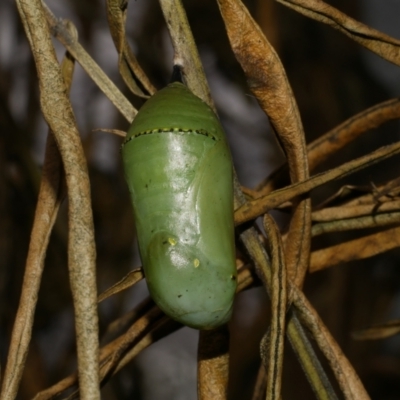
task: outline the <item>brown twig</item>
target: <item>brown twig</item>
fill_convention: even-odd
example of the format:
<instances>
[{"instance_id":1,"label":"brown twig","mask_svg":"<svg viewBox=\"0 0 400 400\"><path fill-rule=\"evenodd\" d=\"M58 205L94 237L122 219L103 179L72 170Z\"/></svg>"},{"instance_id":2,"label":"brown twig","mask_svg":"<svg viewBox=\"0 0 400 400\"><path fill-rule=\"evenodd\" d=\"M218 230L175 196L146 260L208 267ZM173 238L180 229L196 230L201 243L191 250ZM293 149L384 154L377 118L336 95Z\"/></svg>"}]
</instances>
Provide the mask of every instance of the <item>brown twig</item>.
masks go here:
<instances>
[{"instance_id":1,"label":"brown twig","mask_svg":"<svg viewBox=\"0 0 400 400\"><path fill-rule=\"evenodd\" d=\"M65 191L62 190L62 165L60 155L51 132L48 132L45 157L37 206L31 236L19 306L16 316L11 339L6 367L2 382L1 399L15 398L24 368L29 346L40 284L50 235L62 200L65 196Z\"/></svg>"},{"instance_id":2,"label":"brown twig","mask_svg":"<svg viewBox=\"0 0 400 400\"><path fill-rule=\"evenodd\" d=\"M327 24L343 33L350 38L388 61L400 66L400 41L394 38L355 20L331 6L321 0L275 0L282 4L308 17L323 23Z\"/></svg>"},{"instance_id":3,"label":"brown twig","mask_svg":"<svg viewBox=\"0 0 400 400\"><path fill-rule=\"evenodd\" d=\"M299 312L299 317L302 322L310 331L314 339L329 362L344 395L346 399L363 400L370 399L359 378L348 360L345 356L325 325L323 323L315 310L308 301L302 292L298 290L292 290L293 302L296 306L296 313Z\"/></svg>"},{"instance_id":4,"label":"brown twig","mask_svg":"<svg viewBox=\"0 0 400 400\"><path fill-rule=\"evenodd\" d=\"M345 357L329 331L320 319L318 315L306 298L302 291L288 279L288 289L294 311L288 318L287 329L288 338L298 351L302 351L303 340L296 324L297 313L303 324L309 328L319 347L329 362L331 367L342 390L347 399L359 400L370 399L360 380L349 361ZM242 240L247 244L247 248L257 270L259 275L264 277L271 291L271 274L267 257L263 248L254 232L254 228L251 228L241 234ZM301 358L301 363L307 363L306 366L314 369L310 377L314 378L309 380L313 387L314 391L322 393L320 398L334 398L333 389L326 380L326 376L319 373L320 366L315 361L310 353L306 353L309 358ZM305 351L307 352L307 346L304 346Z\"/></svg>"},{"instance_id":5,"label":"brown twig","mask_svg":"<svg viewBox=\"0 0 400 400\"><path fill-rule=\"evenodd\" d=\"M127 41L125 30L126 15L128 2L124 3L119 0L107 0L107 15L111 33L113 40L118 52L119 60L119 71L129 89L135 94L141 97L148 97L137 85L135 78L140 82L150 95L154 94L156 90L140 66L132 50Z\"/></svg>"},{"instance_id":6,"label":"brown twig","mask_svg":"<svg viewBox=\"0 0 400 400\"><path fill-rule=\"evenodd\" d=\"M400 319L388 321L382 324L376 325L369 328L353 332L351 337L356 340L373 340L382 339L396 335L400 333Z\"/></svg>"},{"instance_id":7,"label":"brown twig","mask_svg":"<svg viewBox=\"0 0 400 400\"><path fill-rule=\"evenodd\" d=\"M392 212L390 213L382 213L374 215L369 215L361 217L351 218L346 219L342 220L335 220L321 223L317 224L312 227L312 237L327 233L338 232L351 230L382 227L390 225L399 224L400 222L400 212Z\"/></svg>"},{"instance_id":8,"label":"brown twig","mask_svg":"<svg viewBox=\"0 0 400 400\"><path fill-rule=\"evenodd\" d=\"M265 398L266 392L267 372L265 368L263 363L261 363L259 369L256 380L256 382L253 393L252 400L264 400Z\"/></svg>"},{"instance_id":9,"label":"brown twig","mask_svg":"<svg viewBox=\"0 0 400 400\"><path fill-rule=\"evenodd\" d=\"M326 222L343 219L353 218L363 216L369 216L378 215L384 213L400 211L400 203L399 199L394 201L388 201L381 203L370 204L350 205L346 205L335 207L330 207L315 211L312 214L313 221L318 222Z\"/></svg>"},{"instance_id":10,"label":"brown twig","mask_svg":"<svg viewBox=\"0 0 400 400\"><path fill-rule=\"evenodd\" d=\"M181 0L159 0L160 5L169 31L174 49L174 65L183 66L182 70L186 83L193 93L200 98L215 110L208 86L205 76L204 71L187 18L185 11L182 4Z\"/></svg>"},{"instance_id":11,"label":"brown twig","mask_svg":"<svg viewBox=\"0 0 400 400\"><path fill-rule=\"evenodd\" d=\"M303 182L289 186L286 188L275 191L270 194L248 202L235 211L235 224L238 225L242 223L253 219L295 197L308 192L315 188L324 184L332 180L338 179L362 169L375 164L385 159L400 153L400 143L396 143L391 145L383 147L367 155L343 164L338 167L322 173L315 175Z\"/></svg>"},{"instance_id":12,"label":"brown twig","mask_svg":"<svg viewBox=\"0 0 400 400\"><path fill-rule=\"evenodd\" d=\"M400 118L400 99L396 98L375 105L353 116L312 142L307 147L307 153L310 171L314 170L320 164L337 153L337 152L356 139L362 134L391 120ZM277 170L261 183L251 193L252 197L257 198L268 194L282 185L282 183L287 175L287 164Z\"/></svg>"},{"instance_id":13,"label":"brown twig","mask_svg":"<svg viewBox=\"0 0 400 400\"><path fill-rule=\"evenodd\" d=\"M309 177L307 156L303 129L297 105L284 69L277 54L263 34L242 3L237 0L218 0L218 2L232 48L235 55L246 75L250 88L256 97L261 107L268 116L279 140L282 144L288 159L289 170L292 183L303 181ZM286 242L285 256L287 269L289 275L297 285L301 286L308 267L311 237L310 233L311 225L311 204L309 199L295 199L289 231L289 238Z\"/></svg>"},{"instance_id":14,"label":"brown twig","mask_svg":"<svg viewBox=\"0 0 400 400\"><path fill-rule=\"evenodd\" d=\"M229 332L226 325L212 331L200 331L200 335L198 349L198 400L223 400L227 399L229 363Z\"/></svg>"},{"instance_id":15,"label":"brown twig","mask_svg":"<svg viewBox=\"0 0 400 400\"><path fill-rule=\"evenodd\" d=\"M400 228L397 227L374 234L323 249L315 251L311 254L310 267L310 272L314 272L323 269L349 261L367 258L390 250L400 246Z\"/></svg>"},{"instance_id":16,"label":"brown twig","mask_svg":"<svg viewBox=\"0 0 400 400\"><path fill-rule=\"evenodd\" d=\"M100 89L122 114L128 122L131 122L135 116L137 112L136 110L121 92L79 43L76 35L72 34L76 29L72 22L56 18L47 6L43 3L42 3L46 19L54 36L61 42L74 58L78 62Z\"/></svg>"},{"instance_id":17,"label":"brown twig","mask_svg":"<svg viewBox=\"0 0 400 400\"><path fill-rule=\"evenodd\" d=\"M261 355L264 365L267 370L267 377L266 400L277 400L281 398L282 376L284 349L284 345L286 322L287 298L287 286L285 260L283 253L283 247L279 231L273 219L267 214L264 215L264 225L270 245L271 265L271 280L270 284L271 296L271 319L270 328L264 336L261 342Z\"/></svg>"},{"instance_id":18,"label":"brown twig","mask_svg":"<svg viewBox=\"0 0 400 400\"><path fill-rule=\"evenodd\" d=\"M69 205L69 238L68 249L70 281L73 295L76 323L79 377L81 386L82 399L94 400L100 398L98 365L98 327L95 261L96 257L93 221L90 199L90 187L86 162L71 105L66 94L66 89L57 60L45 14L40 0L32 0L28 2L23 0L17 0L17 7L29 41L36 65L39 81L41 105L44 117L55 137L62 159L66 177ZM2 398L11 398L4 394Z\"/></svg>"},{"instance_id":19,"label":"brown twig","mask_svg":"<svg viewBox=\"0 0 400 400\"><path fill-rule=\"evenodd\" d=\"M99 295L98 300L99 303L111 296L116 294L131 287L144 278L144 276L142 268L138 268L132 271L131 271L124 277L118 282L109 288Z\"/></svg>"}]
</instances>

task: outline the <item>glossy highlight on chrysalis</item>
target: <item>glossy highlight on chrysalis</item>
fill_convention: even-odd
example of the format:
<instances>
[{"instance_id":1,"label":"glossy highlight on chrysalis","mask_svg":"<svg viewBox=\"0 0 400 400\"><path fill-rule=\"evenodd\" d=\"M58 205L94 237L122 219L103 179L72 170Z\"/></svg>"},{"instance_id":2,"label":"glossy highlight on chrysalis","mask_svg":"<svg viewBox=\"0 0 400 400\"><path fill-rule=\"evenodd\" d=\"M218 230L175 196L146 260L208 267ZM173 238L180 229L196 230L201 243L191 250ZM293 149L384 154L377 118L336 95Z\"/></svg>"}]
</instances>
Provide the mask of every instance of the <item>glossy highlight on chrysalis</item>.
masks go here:
<instances>
[{"instance_id":1,"label":"glossy highlight on chrysalis","mask_svg":"<svg viewBox=\"0 0 400 400\"><path fill-rule=\"evenodd\" d=\"M237 276L235 262L233 209L233 173L231 157L222 127L212 109L196 96L183 84L175 82L158 92L146 102L137 115L130 128L122 148L124 169L132 200L142 262L150 293L157 305L170 317L186 325L199 329L212 329L228 321L231 315Z\"/></svg>"}]
</instances>

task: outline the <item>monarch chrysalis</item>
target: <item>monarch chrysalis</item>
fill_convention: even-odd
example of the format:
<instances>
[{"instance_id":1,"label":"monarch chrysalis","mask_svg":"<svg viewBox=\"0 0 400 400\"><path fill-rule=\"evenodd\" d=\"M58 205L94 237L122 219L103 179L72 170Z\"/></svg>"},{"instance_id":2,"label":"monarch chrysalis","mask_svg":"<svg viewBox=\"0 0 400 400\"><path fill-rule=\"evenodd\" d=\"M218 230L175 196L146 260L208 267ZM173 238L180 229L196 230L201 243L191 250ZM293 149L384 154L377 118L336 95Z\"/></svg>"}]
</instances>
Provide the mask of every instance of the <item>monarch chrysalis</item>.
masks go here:
<instances>
[{"instance_id":1,"label":"monarch chrysalis","mask_svg":"<svg viewBox=\"0 0 400 400\"><path fill-rule=\"evenodd\" d=\"M212 329L228 321L231 314L237 275L235 265L233 209L233 174L230 152L221 126L213 110L181 83L175 82L158 92L143 105L132 124L122 147L122 154L126 177L132 199L140 252L145 275L151 295L158 306L170 317L186 325L199 329Z\"/></svg>"}]
</instances>

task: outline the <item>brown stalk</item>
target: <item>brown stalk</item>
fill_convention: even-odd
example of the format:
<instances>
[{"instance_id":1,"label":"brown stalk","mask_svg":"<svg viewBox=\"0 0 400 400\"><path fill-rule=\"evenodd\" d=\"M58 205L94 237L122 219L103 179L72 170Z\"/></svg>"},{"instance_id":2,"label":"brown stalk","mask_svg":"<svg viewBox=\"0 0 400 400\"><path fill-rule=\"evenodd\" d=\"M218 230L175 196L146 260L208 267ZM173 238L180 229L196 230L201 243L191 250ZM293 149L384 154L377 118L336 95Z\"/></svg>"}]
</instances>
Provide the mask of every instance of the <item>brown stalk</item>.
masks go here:
<instances>
[{"instance_id":1,"label":"brown stalk","mask_svg":"<svg viewBox=\"0 0 400 400\"><path fill-rule=\"evenodd\" d=\"M164 331L166 322L160 310L153 307L154 303L148 298L129 313L110 324L106 335L118 332L129 322L131 327L126 332L100 349L100 363L104 372L104 376L107 376L106 372L111 370L113 375L137 355L143 349L161 337L163 332L167 335L170 331ZM77 384L78 374L74 373L54 385L37 394L34 400L48 400L52 399L61 393ZM253 284L254 277L251 271L247 268L240 268L238 275L238 290L243 290ZM131 342L138 341L134 347L118 357L113 353L120 352L122 344L127 342L128 334ZM139 335L145 331L149 332L140 340ZM173 330L178 328L177 323L172 322ZM110 369L110 365L111 359L116 360Z\"/></svg>"},{"instance_id":2,"label":"brown stalk","mask_svg":"<svg viewBox=\"0 0 400 400\"><path fill-rule=\"evenodd\" d=\"M363 259L391 250L400 246L400 228L397 227L374 234L323 249L315 251L311 254L310 267L310 272L314 272L323 269L354 260Z\"/></svg>"},{"instance_id":3,"label":"brown stalk","mask_svg":"<svg viewBox=\"0 0 400 400\"><path fill-rule=\"evenodd\" d=\"M288 287L290 296L289 301L294 309L288 316L286 331L289 340L294 350L299 356L299 360L314 391L319 399L337 399L336 395L313 349L305 335L297 315L297 309L304 324L311 329L312 336L318 340L318 345L327 359L335 375L341 389L347 399L358 400L366 400L370 398L351 364L343 354L332 336L319 318L317 314L300 289L291 282L288 277ZM266 283L269 293L271 289L271 269L269 259L254 228L252 227L241 233L240 237L253 261L257 273ZM235 208L247 203L240 189L239 185L235 185ZM324 334L318 333L319 328Z\"/></svg>"},{"instance_id":4,"label":"brown stalk","mask_svg":"<svg viewBox=\"0 0 400 400\"><path fill-rule=\"evenodd\" d=\"M164 337L174 332L182 327L182 325L172 320L165 316L163 318L156 322L151 328L148 333L133 346L130 350L126 352L123 356L118 362L115 367L112 371L112 375L114 375L130 362L142 351L147 347ZM102 384L109 378L108 374Z\"/></svg>"},{"instance_id":5,"label":"brown stalk","mask_svg":"<svg viewBox=\"0 0 400 400\"><path fill-rule=\"evenodd\" d=\"M336 399L333 389L312 347L309 343L295 314L291 313L288 319L287 326L287 335L295 352L299 356L299 360L304 370L312 388L318 395L318 399L327 399L332 400ZM254 227L251 227L240 234L240 238L247 250L254 264L258 276L265 280L268 293L271 291L271 268L269 259ZM235 210L247 202L242 192L237 179L234 179L234 204ZM241 282L241 279L245 280L250 286L254 281L251 275L245 273L246 269L242 269L238 275L238 288L244 288ZM345 378L351 383L358 382L358 378L354 372ZM362 384L360 388L356 385L355 390L362 394Z\"/></svg>"},{"instance_id":6,"label":"brown stalk","mask_svg":"<svg viewBox=\"0 0 400 400\"><path fill-rule=\"evenodd\" d=\"M310 18L326 24L338 30L356 42L390 62L400 66L400 41L394 38L355 20L331 6L321 0L275 0L280 3Z\"/></svg>"},{"instance_id":7,"label":"brown stalk","mask_svg":"<svg viewBox=\"0 0 400 400\"><path fill-rule=\"evenodd\" d=\"M400 118L400 98L395 98L375 105L353 116L326 133L308 145L307 149L310 169L314 169L316 167L350 143L357 139L361 134L377 127L391 120Z\"/></svg>"},{"instance_id":8,"label":"brown stalk","mask_svg":"<svg viewBox=\"0 0 400 400\"><path fill-rule=\"evenodd\" d=\"M356 340L373 340L382 339L396 335L400 333L400 320L394 320L388 321L382 324L376 325L369 328L357 331L352 333L352 338Z\"/></svg>"},{"instance_id":9,"label":"brown stalk","mask_svg":"<svg viewBox=\"0 0 400 400\"><path fill-rule=\"evenodd\" d=\"M82 67L87 72L89 76L112 103L118 109L128 122L131 122L137 113L137 111L97 64L79 43L76 35L71 32L76 32L76 28L71 21L61 19L57 19L47 6L43 2L42 4L47 22L54 37L61 42L74 58Z\"/></svg>"},{"instance_id":10,"label":"brown stalk","mask_svg":"<svg viewBox=\"0 0 400 400\"><path fill-rule=\"evenodd\" d=\"M287 335L291 345L298 358L302 360L302 368L308 380L312 382L311 386L318 399L329 400L338 400L337 396L321 364L316 362L315 358L311 357L314 353L313 347L300 322L296 314L289 311L288 316L290 322L287 327Z\"/></svg>"},{"instance_id":11,"label":"brown stalk","mask_svg":"<svg viewBox=\"0 0 400 400\"><path fill-rule=\"evenodd\" d=\"M285 261L283 251L283 246L279 230L274 221L268 214L264 214L264 225L270 245L271 267L271 281L270 285L271 295L271 321L269 329L264 336L261 342L261 357L267 370L266 400L277 400L281 398L282 377L284 350L285 329L286 323L287 297L287 285Z\"/></svg>"},{"instance_id":12,"label":"brown stalk","mask_svg":"<svg viewBox=\"0 0 400 400\"><path fill-rule=\"evenodd\" d=\"M344 355L329 331L325 326L312 306L308 301L302 291L288 279L288 288L292 302L292 306L296 309L288 316L287 331L288 337L292 344L296 347L295 351L302 351L301 347L304 342L300 335L296 320L298 311L298 316L303 324L309 328L319 347L327 359L334 373L342 391L347 399L358 400L370 399L359 378L350 363ZM254 227L241 234L241 238L246 245L258 273L266 282L271 292L271 275L268 258L254 231ZM320 365L309 352L311 350L306 350L307 359L301 357L304 368L312 367L313 372L310 382L313 386L313 390L322 393L320 398L335 398L333 394L333 390L325 376L321 376L319 372Z\"/></svg>"},{"instance_id":13,"label":"brown stalk","mask_svg":"<svg viewBox=\"0 0 400 400\"><path fill-rule=\"evenodd\" d=\"M218 2L232 48L235 55L246 75L250 88L256 97L261 107L268 116L279 140L282 144L288 159L289 170L292 183L303 181L309 177L306 148L303 129L297 105L283 67L277 54L240 0L218 0ZM311 208L310 199L295 199L289 231L289 237L286 242L285 255L286 267L289 275L295 284L301 286L308 267L309 254L310 250Z\"/></svg>"},{"instance_id":14,"label":"brown stalk","mask_svg":"<svg viewBox=\"0 0 400 400\"><path fill-rule=\"evenodd\" d=\"M343 219L356 217L373 215L377 216L382 213L386 213L391 212L400 211L400 200L396 200L392 201L388 201L381 203L377 203L375 200L375 204L346 205L335 207L330 207L315 211L312 213L312 217L313 221L318 222L326 222Z\"/></svg>"},{"instance_id":15,"label":"brown stalk","mask_svg":"<svg viewBox=\"0 0 400 400\"><path fill-rule=\"evenodd\" d=\"M117 362L111 370L106 366L104 370L101 369L102 385L106 383L109 379L118 372L136 357L139 353L152 344L164 337L172 333L181 327L181 324L171 320L167 317L164 316L163 318L153 324L149 329L148 333L146 334L133 345ZM72 395L68 396L66 400L79 399L79 392L75 391ZM46 400L44 399L35 399L33 400ZM64 390L69 388L67 386Z\"/></svg>"},{"instance_id":16,"label":"brown stalk","mask_svg":"<svg viewBox=\"0 0 400 400\"><path fill-rule=\"evenodd\" d=\"M155 323L163 318L163 314L157 306L154 306L142 317L137 320L128 330L123 336L108 345L102 350L101 354L107 354L107 356L103 356L100 365L100 376L102 381L114 370L121 359L128 349L130 349L134 343L150 330Z\"/></svg>"},{"instance_id":17,"label":"brown stalk","mask_svg":"<svg viewBox=\"0 0 400 400\"><path fill-rule=\"evenodd\" d=\"M170 34L174 51L174 65L179 65L183 67L182 70L186 83L193 93L200 98L215 110L208 86L205 76L203 66L201 62L190 26L184 9L181 0L159 0L160 5Z\"/></svg>"},{"instance_id":18,"label":"brown stalk","mask_svg":"<svg viewBox=\"0 0 400 400\"><path fill-rule=\"evenodd\" d=\"M150 95L154 94L156 90L140 66L129 45L127 40L125 30L126 15L128 3L119 0L107 0L107 14L110 30L113 40L118 52L119 60L119 70L121 75L129 89L135 94L141 97L148 97L137 85L135 78L140 82Z\"/></svg>"},{"instance_id":19,"label":"brown stalk","mask_svg":"<svg viewBox=\"0 0 400 400\"><path fill-rule=\"evenodd\" d=\"M153 325L157 323L163 316L162 312L154 305L151 309L137 319L125 333L103 347L101 348L99 361L101 381L112 372L123 357L132 343L137 342L151 330ZM37 394L34 400L48 400L53 398L57 395L77 384L78 375L75 372L56 384Z\"/></svg>"},{"instance_id":20,"label":"brown stalk","mask_svg":"<svg viewBox=\"0 0 400 400\"><path fill-rule=\"evenodd\" d=\"M225 400L227 396L229 369L229 332L227 326L225 325L220 328L210 331L200 331L198 351L198 400Z\"/></svg>"},{"instance_id":21,"label":"brown stalk","mask_svg":"<svg viewBox=\"0 0 400 400\"><path fill-rule=\"evenodd\" d=\"M362 400L370 399L359 378L355 372L351 364L343 353L325 325L319 317L318 314L301 291L293 287L292 292L293 298L293 302L296 306L296 313L298 312L301 321L310 331L318 346L328 360L343 393L346 399Z\"/></svg>"},{"instance_id":22,"label":"brown stalk","mask_svg":"<svg viewBox=\"0 0 400 400\"><path fill-rule=\"evenodd\" d=\"M40 186L28 253L19 306L17 312L13 329L6 368L2 381L3 387L1 396L9 391L11 396L16 396L24 368L29 346L40 284L44 267L44 263L50 235L56 219L60 205L65 197L64 177L61 158L51 131L48 131L45 155ZM71 86L74 69L74 59L67 52L61 64L61 70L68 94Z\"/></svg>"},{"instance_id":23,"label":"brown stalk","mask_svg":"<svg viewBox=\"0 0 400 400\"><path fill-rule=\"evenodd\" d=\"M310 172L316 168L316 167L367 131L377 127L388 121L395 119L400 118L400 99L396 98L375 105L353 116L312 142L307 147L307 152ZM287 164L277 170L264 181L251 193L253 198L257 198L266 195L281 186L287 174Z\"/></svg>"},{"instance_id":24,"label":"brown stalk","mask_svg":"<svg viewBox=\"0 0 400 400\"><path fill-rule=\"evenodd\" d=\"M98 301L99 303L113 295L114 295L134 285L138 282L144 278L144 276L142 268L138 268L132 271L131 271L117 283L107 289L102 293L98 297Z\"/></svg>"},{"instance_id":25,"label":"brown stalk","mask_svg":"<svg viewBox=\"0 0 400 400\"><path fill-rule=\"evenodd\" d=\"M238 284L237 288L236 293L238 293L252 286L257 278L255 273L253 269L250 269L249 265L239 269L238 272Z\"/></svg>"},{"instance_id":26,"label":"brown stalk","mask_svg":"<svg viewBox=\"0 0 400 400\"><path fill-rule=\"evenodd\" d=\"M136 321L149 312L154 305L154 301L150 297L146 297L144 300L139 303L136 307L132 309L128 312L117 318L108 325L102 337L101 342L102 344L109 343L114 340L119 336L125 333Z\"/></svg>"},{"instance_id":27,"label":"brown stalk","mask_svg":"<svg viewBox=\"0 0 400 400\"><path fill-rule=\"evenodd\" d=\"M64 391L68 388L73 387L78 381L78 377L76 372L75 372L57 383L49 388L36 394L33 400L50 400L54 399Z\"/></svg>"},{"instance_id":28,"label":"brown stalk","mask_svg":"<svg viewBox=\"0 0 400 400\"><path fill-rule=\"evenodd\" d=\"M264 400L266 395L267 372L265 368L263 363L261 363L259 369L256 380L256 382L253 393L252 398L252 400Z\"/></svg>"},{"instance_id":29,"label":"brown stalk","mask_svg":"<svg viewBox=\"0 0 400 400\"><path fill-rule=\"evenodd\" d=\"M400 198L400 178L396 178L378 186L371 182L369 186L343 185L338 191L315 207L312 216L317 220L330 220L330 215L332 215L334 220L336 213L345 217L347 213L344 209L349 208L348 216L353 216L357 214L357 207L360 207L360 215L375 213L382 211L393 211L398 209L396 203ZM364 206L370 206L374 206L373 210ZM391 205L384 203L393 203ZM359 196L355 196L358 192ZM325 209L327 210L325 214Z\"/></svg>"},{"instance_id":30,"label":"brown stalk","mask_svg":"<svg viewBox=\"0 0 400 400\"><path fill-rule=\"evenodd\" d=\"M382 227L390 225L399 224L400 222L400 212L394 212L390 213L382 213L375 215L370 215L361 217L344 219L345 220L336 220L317 224L312 227L312 236L314 237L322 234L335 232L339 232L358 229L375 228Z\"/></svg>"},{"instance_id":31,"label":"brown stalk","mask_svg":"<svg viewBox=\"0 0 400 400\"><path fill-rule=\"evenodd\" d=\"M149 328L148 333L130 350L120 359L112 370L112 374L118 372L126 363L130 361L142 350L164 335L168 334L171 330L163 331L163 324L161 320L157 325L157 321L151 318L151 324L156 324L154 328ZM73 386L77 381L77 376L74 374L59 382L55 385L38 394L34 400L46 400L54 398L56 395ZM305 357L313 349L301 350L303 341L296 333L299 330L293 322L297 319L291 314L287 329L288 336L302 356L303 362ZM333 393L329 387L329 383L324 375L323 371L320 366L316 369L320 372L316 372L312 378L314 380L313 389L322 392ZM111 359L113 352L117 351L121 343L125 340L123 335L103 348L101 352L101 359L105 362ZM238 279L238 287L242 290L252 285L255 279L247 268L243 268L239 270ZM347 380L350 382L357 381L353 371L347 375L341 375L341 379ZM316 363L316 359L308 358L305 368L309 371L315 369L315 367L307 367ZM150 321L147 310L145 316L141 312L135 314L143 320ZM319 398L334 399L337 397L328 394L327 396L320 395ZM361 393L360 389L356 385L354 389ZM329 349L331 345L328 340L327 348ZM358 397L361 399L365 399L369 397ZM331 351L336 354L335 348ZM350 398L359 399L356 397L348 397ZM267 280L269 274L267 269Z\"/></svg>"},{"instance_id":32,"label":"brown stalk","mask_svg":"<svg viewBox=\"0 0 400 400\"><path fill-rule=\"evenodd\" d=\"M398 177L384 184L377 187L373 184L369 193L359 197L352 200L347 201L346 204L349 207L360 205L368 205L372 204L376 205L377 210L383 207L387 207L382 205L387 202L391 202L395 203L400 197L400 178Z\"/></svg>"},{"instance_id":33,"label":"brown stalk","mask_svg":"<svg viewBox=\"0 0 400 400\"><path fill-rule=\"evenodd\" d=\"M71 285L75 310L79 377L81 388L82 398L93 400L100 399L98 363L98 325L95 263L96 257L93 222L90 198L90 187L86 162L74 117L71 105L66 94L66 89L51 40L50 32L40 0L33 0L29 1L17 0L17 7L29 41L36 65L39 81L41 106L44 117L55 137L63 163L66 177L69 205L69 239L68 248L70 281ZM12 397L4 392L3 399Z\"/></svg>"},{"instance_id":34,"label":"brown stalk","mask_svg":"<svg viewBox=\"0 0 400 400\"><path fill-rule=\"evenodd\" d=\"M369 154L343 164L338 167L322 173L315 175L303 182L291 185L284 189L277 190L265 196L248 202L235 211L235 224L237 225L256 218L269 210L273 209L297 196L307 193L313 189L326 183L332 180L344 177L359 170L375 164L385 159L400 153L400 143L396 143L391 145L383 147Z\"/></svg>"},{"instance_id":35,"label":"brown stalk","mask_svg":"<svg viewBox=\"0 0 400 400\"><path fill-rule=\"evenodd\" d=\"M1 398L15 398L17 394L19 385L24 368L32 333L32 329L39 290L49 238L57 216L60 205L65 195L65 189L62 191L63 175L61 159L53 136L49 131L47 139L46 150L41 181L27 258L19 307L18 308L12 333L7 362L2 382ZM74 63L70 58L65 58L63 62L64 72L66 63Z\"/></svg>"}]
</instances>

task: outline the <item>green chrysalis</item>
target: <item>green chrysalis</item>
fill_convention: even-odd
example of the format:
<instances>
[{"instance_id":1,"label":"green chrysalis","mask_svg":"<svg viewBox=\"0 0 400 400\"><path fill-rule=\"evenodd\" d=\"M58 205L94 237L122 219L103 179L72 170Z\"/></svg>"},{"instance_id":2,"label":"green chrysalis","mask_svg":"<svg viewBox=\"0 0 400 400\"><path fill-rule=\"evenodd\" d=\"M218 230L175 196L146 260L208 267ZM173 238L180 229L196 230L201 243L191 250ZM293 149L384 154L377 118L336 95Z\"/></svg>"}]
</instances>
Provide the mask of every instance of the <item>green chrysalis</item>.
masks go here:
<instances>
[{"instance_id":1,"label":"green chrysalis","mask_svg":"<svg viewBox=\"0 0 400 400\"><path fill-rule=\"evenodd\" d=\"M175 82L158 92L143 105L132 124L122 147L122 154L126 177L132 200L143 267L151 295L158 306L170 317L186 325L199 329L212 329L228 321L231 314L237 275L235 264L233 207L233 176L231 156L222 128L212 109L196 96L183 84Z\"/></svg>"}]
</instances>

